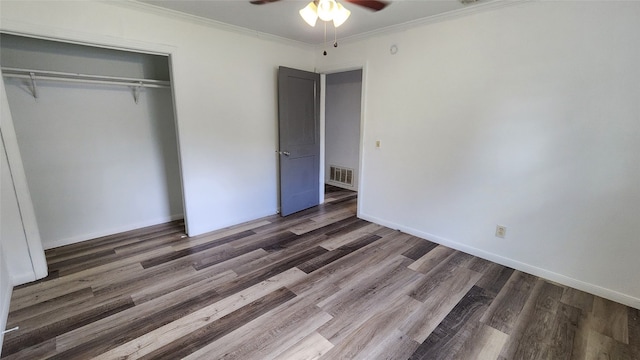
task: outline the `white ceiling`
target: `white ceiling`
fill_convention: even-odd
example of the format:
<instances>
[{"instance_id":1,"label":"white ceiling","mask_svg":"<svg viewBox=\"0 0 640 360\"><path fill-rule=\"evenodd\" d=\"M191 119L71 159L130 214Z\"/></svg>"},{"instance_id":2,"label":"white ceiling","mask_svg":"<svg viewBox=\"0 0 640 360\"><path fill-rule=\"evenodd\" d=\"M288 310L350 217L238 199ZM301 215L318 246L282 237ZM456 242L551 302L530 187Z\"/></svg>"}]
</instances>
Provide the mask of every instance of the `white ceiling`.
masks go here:
<instances>
[{"instance_id":1,"label":"white ceiling","mask_svg":"<svg viewBox=\"0 0 640 360\"><path fill-rule=\"evenodd\" d=\"M309 0L284 0L272 3L260 5L250 4L249 0L138 0L141 2L176 11L248 29L310 44L320 44L324 42L324 22L319 20L315 27L311 27L303 21L298 12L301 8L305 7ZM362 7L342 1L343 5L351 11L351 16L344 24L337 29L338 40L376 31L397 25L448 13L454 13L467 10L493 1L484 0L468 5L463 5L459 0L394 0L389 2L386 8L377 13ZM334 35L332 23L327 23L327 41L333 41Z\"/></svg>"}]
</instances>

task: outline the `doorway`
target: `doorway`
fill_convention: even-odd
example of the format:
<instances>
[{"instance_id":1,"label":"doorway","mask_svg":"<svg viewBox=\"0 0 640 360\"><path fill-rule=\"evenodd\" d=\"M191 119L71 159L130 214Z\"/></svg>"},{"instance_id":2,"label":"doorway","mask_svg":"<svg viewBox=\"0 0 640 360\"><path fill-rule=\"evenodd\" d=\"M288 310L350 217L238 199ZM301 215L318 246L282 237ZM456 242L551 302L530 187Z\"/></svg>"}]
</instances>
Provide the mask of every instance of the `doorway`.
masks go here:
<instances>
[{"instance_id":1,"label":"doorway","mask_svg":"<svg viewBox=\"0 0 640 360\"><path fill-rule=\"evenodd\" d=\"M324 132L324 183L327 189L340 188L344 190L358 192L360 181L360 149L362 106L362 85L363 73L362 69L329 73L325 74L325 96L324 107L325 111Z\"/></svg>"}]
</instances>

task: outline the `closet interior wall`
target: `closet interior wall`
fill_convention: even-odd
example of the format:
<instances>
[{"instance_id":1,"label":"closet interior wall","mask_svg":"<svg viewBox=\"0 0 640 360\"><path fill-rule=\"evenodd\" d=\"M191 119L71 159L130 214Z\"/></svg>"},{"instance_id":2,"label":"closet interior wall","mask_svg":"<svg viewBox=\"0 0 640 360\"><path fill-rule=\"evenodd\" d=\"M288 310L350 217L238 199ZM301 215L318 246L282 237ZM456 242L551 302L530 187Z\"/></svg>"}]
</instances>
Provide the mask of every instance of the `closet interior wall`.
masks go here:
<instances>
[{"instance_id":1,"label":"closet interior wall","mask_svg":"<svg viewBox=\"0 0 640 360\"><path fill-rule=\"evenodd\" d=\"M133 89L127 86L104 84L70 83L51 80L36 80L36 98L30 80L5 77L4 82L24 167L44 248L48 249L97 237L183 218L183 203L172 93L170 88L143 88L136 103ZM169 58L164 56L108 49L2 34L0 60L2 67L169 81Z\"/></svg>"}]
</instances>

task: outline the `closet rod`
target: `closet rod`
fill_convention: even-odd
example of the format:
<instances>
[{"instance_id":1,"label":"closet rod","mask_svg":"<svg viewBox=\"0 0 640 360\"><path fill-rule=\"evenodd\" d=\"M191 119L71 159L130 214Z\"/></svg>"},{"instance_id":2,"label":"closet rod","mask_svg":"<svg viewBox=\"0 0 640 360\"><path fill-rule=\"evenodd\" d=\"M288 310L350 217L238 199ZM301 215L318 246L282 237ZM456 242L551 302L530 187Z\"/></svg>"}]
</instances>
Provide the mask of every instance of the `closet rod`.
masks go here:
<instances>
[{"instance_id":1,"label":"closet rod","mask_svg":"<svg viewBox=\"0 0 640 360\"><path fill-rule=\"evenodd\" d=\"M170 87L170 82L168 81L145 79L119 77L95 75L88 75L84 74L49 71L25 69L2 67L1 69L4 77L32 79L59 81L114 85L119 85L137 87L162 88Z\"/></svg>"}]
</instances>

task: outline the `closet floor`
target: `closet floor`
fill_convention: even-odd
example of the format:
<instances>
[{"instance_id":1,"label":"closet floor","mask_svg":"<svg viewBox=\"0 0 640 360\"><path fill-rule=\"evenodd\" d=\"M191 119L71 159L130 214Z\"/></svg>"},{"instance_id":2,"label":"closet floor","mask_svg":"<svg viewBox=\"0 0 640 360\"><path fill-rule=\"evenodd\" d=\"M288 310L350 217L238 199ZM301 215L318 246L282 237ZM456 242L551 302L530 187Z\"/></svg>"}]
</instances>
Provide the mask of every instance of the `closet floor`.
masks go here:
<instances>
[{"instance_id":1,"label":"closet floor","mask_svg":"<svg viewBox=\"0 0 640 360\"><path fill-rule=\"evenodd\" d=\"M7 330L19 325L20 329L6 334L1 356L11 359L114 359L119 358L172 359L508 359L640 359L640 311L357 218L355 193L329 188L326 204L283 218L275 215L196 237L186 238L180 221L119 234L46 251L51 275L47 279L14 288Z\"/></svg>"}]
</instances>

